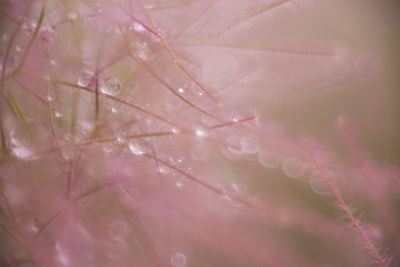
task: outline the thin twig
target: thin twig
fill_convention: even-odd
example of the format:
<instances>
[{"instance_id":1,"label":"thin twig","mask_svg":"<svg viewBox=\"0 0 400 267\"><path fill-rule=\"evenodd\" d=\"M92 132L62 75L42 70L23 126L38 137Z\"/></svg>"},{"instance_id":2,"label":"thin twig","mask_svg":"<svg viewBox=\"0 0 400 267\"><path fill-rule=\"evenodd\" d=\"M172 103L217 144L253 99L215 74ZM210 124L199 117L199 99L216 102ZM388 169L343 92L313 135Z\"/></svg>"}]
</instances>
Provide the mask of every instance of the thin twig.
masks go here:
<instances>
[{"instance_id":1,"label":"thin twig","mask_svg":"<svg viewBox=\"0 0 400 267\"><path fill-rule=\"evenodd\" d=\"M345 213L349 218L352 224L357 231L365 242L369 249L372 253L378 260L383 267L388 267L388 266L383 258L377 250L364 231L355 218L336 187L327 174L323 165L317 157L314 149L309 146L308 149L311 158L323 179L326 184L336 200Z\"/></svg>"}]
</instances>

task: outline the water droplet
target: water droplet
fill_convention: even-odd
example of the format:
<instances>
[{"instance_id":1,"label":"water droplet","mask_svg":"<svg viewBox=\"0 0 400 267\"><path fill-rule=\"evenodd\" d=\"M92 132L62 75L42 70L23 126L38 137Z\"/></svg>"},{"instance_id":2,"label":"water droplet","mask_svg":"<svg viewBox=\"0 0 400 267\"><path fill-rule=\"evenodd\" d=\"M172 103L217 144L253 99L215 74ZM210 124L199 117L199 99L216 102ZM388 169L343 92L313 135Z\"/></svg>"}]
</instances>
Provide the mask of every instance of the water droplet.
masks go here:
<instances>
[{"instance_id":1,"label":"water droplet","mask_svg":"<svg viewBox=\"0 0 400 267\"><path fill-rule=\"evenodd\" d=\"M135 22L134 21L133 26L134 31L139 32L144 32L145 30L145 28L139 23Z\"/></svg>"},{"instance_id":2,"label":"water droplet","mask_svg":"<svg viewBox=\"0 0 400 267\"><path fill-rule=\"evenodd\" d=\"M25 30L29 28L29 24L26 20L22 25L22 29L24 29Z\"/></svg>"},{"instance_id":3,"label":"water droplet","mask_svg":"<svg viewBox=\"0 0 400 267\"><path fill-rule=\"evenodd\" d=\"M94 127L93 123L88 121L84 121L80 123L81 128L85 131L88 132L92 131Z\"/></svg>"},{"instance_id":4,"label":"water droplet","mask_svg":"<svg viewBox=\"0 0 400 267\"><path fill-rule=\"evenodd\" d=\"M132 154L139 156L139 155L143 155L144 153L144 152L140 146L138 144L134 143L130 143L129 146L129 148Z\"/></svg>"},{"instance_id":5,"label":"water droplet","mask_svg":"<svg viewBox=\"0 0 400 267\"><path fill-rule=\"evenodd\" d=\"M240 201L237 201L244 197L248 194L247 188L244 186L240 184L234 183L229 183L225 185L223 189L225 194L224 197L225 200L229 201L231 207L237 209L235 208L240 208L242 205ZM235 210L231 210L231 212L236 212ZM228 212L228 210L225 211Z\"/></svg>"},{"instance_id":6,"label":"water droplet","mask_svg":"<svg viewBox=\"0 0 400 267\"><path fill-rule=\"evenodd\" d=\"M47 100L50 102L54 101L55 97L53 93L52 92L49 92L48 96L47 94Z\"/></svg>"},{"instance_id":7,"label":"water droplet","mask_svg":"<svg viewBox=\"0 0 400 267\"><path fill-rule=\"evenodd\" d=\"M119 109L117 108L119 107L113 106L112 106L111 110L113 113L117 113Z\"/></svg>"},{"instance_id":8,"label":"water droplet","mask_svg":"<svg viewBox=\"0 0 400 267\"><path fill-rule=\"evenodd\" d=\"M103 85L101 88L102 93L114 96L118 94L119 93L121 88L120 82L116 77L112 77L105 80Z\"/></svg>"},{"instance_id":9,"label":"water droplet","mask_svg":"<svg viewBox=\"0 0 400 267\"><path fill-rule=\"evenodd\" d=\"M166 174L170 171L169 170L166 166L162 165L160 166L159 167L159 172L162 174Z\"/></svg>"},{"instance_id":10,"label":"water droplet","mask_svg":"<svg viewBox=\"0 0 400 267\"><path fill-rule=\"evenodd\" d=\"M183 188L184 184L181 182L177 182L176 181L175 186L179 189Z\"/></svg>"},{"instance_id":11,"label":"water droplet","mask_svg":"<svg viewBox=\"0 0 400 267\"><path fill-rule=\"evenodd\" d=\"M126 142L127 141L125 136L124 136L121 135L117 136L116 140L118 144L125 144Z\"/></svg>"},{"instance_id":12,"label":"water droplet","mask_svg":"<svg viewBox=\"0 0 400 267\"><path fill-rule=\"evenodd\" d=\"M172 128L172 132L175 134L177 134L181 132L180 130L176 128Z\"/></svg>"},{"instance_id":13,"label":"water droplet","mask_svg":"<svg viewBox=\"0 0 400 267\"><path fill-rule=\"evenodd\" d=\"M54 60L50 60L49 63L54 66L55 65L58 63Z\"/></svg>"},{"instance_id":14,"label":"water droplet","mask_svg":"<svg viewBox=\"0 0 400 267\"><path fill-rule=\"evenodd\" d=\"M280 164L281 160L281 156L275 152L269 150L263 149L259 152L259 160L262 165L267 168L272 168L276 167Z\"/></svg>"},{"instance_id":15,"label":"water droplet","mask_svg":"<svg viewBox=\"0 0 400 267\"><path fill-rule=\"evenodd\" d=\"M36 221L31 221L29 225L29 230L33 232L32 233L36 234L39 230L39 228Z\"/></svg>"},{"instance_id":16,"label":"water droplet","mask_svg":"<svg viewBox=\"0 0 400 267\"><path fill-rule=\"evenodd\" d=\"M78 79L78 85L83 87L88 85L93 77L94 75L94 73L90 71L86 70L80 74L80 75Z\"/></svg>"},{"instance_id":17,"label":"water droplet","mask_svg":"<svg viewBox=\"0 0 400 267\"><path fill-rule=\"evenodd\" d=\"M294 178L302 176L304 172L304 165L302 161L294 158L288 158L284 160L283 165L282 167L285 174L290 177Z\"/></svg>"},{"instance_id":18,"label":"water droplet","mask_svg":"<svg viewBox=\"0 0 400 267\"><path fill-rule=\"evenodd\" d=\"M62 248L61 247L59 243L56 243L55 248L57 252L57 260L64 266L69 266L70 264L70 259L67 254L66 254L64 249Z\"/></svg>"},{"instance_id":19,"label":"water droplet","mask_svg":"<svg viewBox=\"0 0 400 267\"><path fill-rule=\"evenodd\" d=\"M68 19L72 21L75 21L77 18L77 14L74 12L69 12L67 15Z\"/></svg>"},{"instance_id":20,"label":"water droplet","mask_svg":"<svg viewBox=\"0 0 400 267\"><path fill-rule=\"evenodd\" d=\"M195 135L200 138L203 138L207 136L207 132L202 128L197 128L195 131Z\"/></svg>"},{"instance_id":21,"label":"water droplet","mask_svg":"<svg viewBox=\"0 0 400 267\"><path fill-rule=\"evenodd\" d=\"M47 26L49 27L44 27L42 31L40 36L42 41L46 42L47 43L52 43L56 38L56 33L52 28L51 26Z\"/></svg>"},{"instance_id":22,"label":"water droplet","mask_svg":"<svg viewBox=\"0 0 400 267\"><path fill-rule=\"evenodd\" d=\"M179 253L174 254L171 258L171 265L175 267L182 267L186 266L186 256L182 253L179 252Z\"/></svg>"},{"instance_id":23,"label":"water droplet","mask_svg":"<svg viewBox=\"0 0 400 267\"><path fill-rule=\"evenodd\" d=\"M179 87L178 92L182 94L185 92L185 89L181 88L180 89Z\"/></svg>"},{"instance_id":24,"label":"water droplet","mask_svg":"<svg viewBox=\"0 0 400 267\"><path fill-rule=\"evenodd\" d=\"M252 154L255 153L257 153L259 149L259 145L257 141L254 138L250 137L242 137L240 141L240 145L241 145L244 151L244 152Z\"/></svg>"},{"instance_id":25,"label":"water droplet","mask_svg":"<svg viewBox=\"0 0 400 267\"><path fill-rule=\"evenodd\" d=\"M75 142L80 142L86 139L87 139L88 135L92 132L94 128L94 124L92 120L88 121L85 120L78 122L78 130L74 139Z\"/></svg>"},{"instance_id":26,"label":"water droplet","mask_svg":"<svg viewBox=\"0 0 400 267\"><path fill-rule=\"evenodd\" d=\"M224 214L230 216L228 215L233 215L237 213L242 207L242 205L243 205L241 200L248 197L248 191L246 187L240 184L234 183L229 182L222 187L222 189L224 193L221 200L225 201L225 205L223 202L219 203L224 205L224 213Z\"/></svg>"},{"instance_id":27,"label":"water droplet","mask_svg":"<svg viewBox=\"0 0 400 267\"><path fill-rule=\"evenodd\" d=\"M227 139L227 148L229 151L230 152L235 154L239 154L243 152L243 147L241 143L241 138L238 136L229 136Z\"/></svg>"},{"instance_id":28,"label":"water droplet","mask_svg":"<svg viewBox=\"0 0 400 267\"><path fill-rule=\"evenodd\" d=\"M230 196L234 197L235 196L241 195L245 190L244 187L238 184L234 183L230 183L226 185L225 184L224 190L228 197Z\"/></svg>"},{"instance_id":29,"label":"water droplet","mask_svg":"<svg viewBox=\"0 0 400 267\"><path fill-rule=\"evenodd\" d=\"M147 60L148 59L151 52L151 50L147 42L136 42L131 45L131 49L132 53L136 55L143 60Z\"/></svg>"},{"instance_id":30,"label":"water droplet","mask_svg":"<svg viewBox=\"0 0 400 267\"><path fill-rule=\"evenodd\" d=\"M59 111L55 111L54 115L56 116L54 117L61 118L63 115L63 113Z\"/></svg>"},{"instance_id":31,"label":"water droplet","mask_svg":"<svg viewBox=\"0 0 400 267\"><path fill-rule=\"evenodd\" d=\"M24 49L22 46L18 45L16 45L15 48L16 51L19 52L23 51Z\"/></svg>"},{"instance_id":32,"label":"water droplet","mask_svg":"<svg viewBox=\"0 0 400 267\"><path fill-rule=\"evenodd\" d=\"M18 158L28 160L32 160L36 158L36 154L41 150L39 149L44 149L44 145L48 143L49 137L49 131L43 125L37 124L22 124L10 132L10 148L13 154Z\"/></svg>"},{"instance_id":33,"label":"water droplet","mask_svg":"<svg viewBox=\"0 0 400 267\"><path fill-rule=\"evenodd\" d=\"M76 151L75 146L72 144L68 144L63 147L62 146L61 152L62 150L62 155L64 158L64 159L68 161L69 160L73 159L75 157Z\"/></svg>"}]
</instances>

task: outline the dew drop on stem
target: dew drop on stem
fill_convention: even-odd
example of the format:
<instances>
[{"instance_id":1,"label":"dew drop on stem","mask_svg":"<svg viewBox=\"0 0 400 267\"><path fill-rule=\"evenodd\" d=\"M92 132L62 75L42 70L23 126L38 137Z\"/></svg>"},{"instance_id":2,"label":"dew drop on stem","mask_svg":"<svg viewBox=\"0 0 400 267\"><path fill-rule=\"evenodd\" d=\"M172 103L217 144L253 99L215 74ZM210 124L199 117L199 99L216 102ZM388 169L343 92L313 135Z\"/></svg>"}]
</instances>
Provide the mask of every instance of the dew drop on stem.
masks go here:
<instances>
[{"instance_id":1,"label":"dew drop on stem","mask_svg":"<svg viewBox=\"0 0 400 267\"><path fill-rule=\"evenodd\" d=\"M195 129L195 136L198 138L205 138L207 135L207 131L204 129L200 127L199 127Z\"/></svg>"},{"instance_id":2,"label":"dew drop on stem","mask_svg":"<svg viewBox=\"0 0 400 267\"><path fill-rule=\"evenodd\" d=\"M94 73L88 70L83 70L78 79L78 85L81 86L87 86L90 82L93 77Z\"/></svg>"},{"instance_id":3,"label":"dew drop on stem","mask_svg":"<svg viewBox=\"0 0 400 267\"><path fill-rule=\"evenodd\" d=\"M49 92L47 96L47 100L50 102L54 101L55 97L53 92Z\"/></svg>"},{"instance_id":4,"label":"dew drop on stem","mask_svg":"<svg viewBox=\"0 0 400 267\"><path fill-rule=\"evenodd\" d=\"M143 42L137 41L136 42L132 44L130 49L132 53L139 57L141 59L145 61L148 60L151 53L151 49L148 43L147 42Z\"/></svg>"},{"instance_id":5,"label":"dew drop on stem","mask_svg":"<svg viewBox=\"0 0 400 267\"><path fill-rule=\"evenodd\" d=\"M224 191L229 198L241 196L241 195L245 194L246 191L245 187L239 184L235 183L229 183L224 186Z\"/></svg>"},{"instance_id":6,"label":"dew drop on stem","mask_svg":"<svg viewBox=\"0 0 400 267\"><path fill-rule=\"evenodd\" d=\"M62 153L62 154L65 160L71 160L75 157L76 153L76 149L74 145L70 144L67 145L66 145L61 149Z\"/></svg>"},{"instance_id":7,"label":"dew drop on stem","mask_svg":"<svg viewBox=\"0 0 400 267\"><path fill-rule=\"evenodd\" d=\"M115 77L111 77L104 80L104 83L101 88L101 92L105 94L114 96L118 95L121 89L121 85L119 80Z\"/></svg>"},{"instance_id":8,"label":"dew drop on stem","mask_svg":"<svg viewBox=\"0 0 400 267\"><path fill-rule=\"evenodd\" d=\"M23 51L24 49L25 48L20 45L16 45L15 48L16 52L19 53Z\"/></svg>"},{"instance_id":9,"label":"dew drop on stem","mask_svg":"<svg viewBox=\"0 0 400 267\"><path fill-rule=\"evenodd\" d=\"M183 182L179 181L175 183L176 188L180 189L183 188L184 184Z\"/></svg>"},{"instance_id":10,"label":"dew drop on stem","mask_svg":"<svg viewBox=\"0 0 400 267\"><path fill-rule=\"evenodd\" d=\"M64 115L63 114L62 112L57 110L57 111L54 112L55 117L60 118Z\"/></svg>"},{"instance_id":11,"label":"dew drop on stem","mask_svg":"<svg viewBox=\"0 0 400 267\"><path fill-rule=\"evenodd\" d=\"M146 152L144 152L142 147L138 144L135 142L131 142L129 145L129 150L130 150L132 154L139 156L144 154Z\"/></svg>"},{"instance_id":12,"label":"dew drop on stem","mask_svg":"<svg viewBox=\"0 0 400 267\"><path fill-rule=\"evenodd\" d=\"M171 131L175 134L177 134L181 132L178 128L172 128L172 130Z\"/></svg>"},{"instance_id":13,"label":"dew drop on stem","mask_svg":"<svg viewBox=\"0 0 400 267\"><path fill-rule=\"evenodd\" d=\"M119 107L113 106L112 106L111 110L113 113L117 113L119 109L117 108Z\"/></svg>"},{"instance_id":14,"label":"dew drop on stem","mask_svg":"<svg viewBox=\"0 0 400 267\"><path fill-rule=\"evenodd\" d=\"M165 166L164 165L160 165L158 169L159 173L162 174L167 174L169 173L169 169Z\"/></svg>"},{"instance_id":15,"label":"dew drop on stem","mask_svg":"<svg viewBox=\"0 0 400 267\"><path fill-rule=\"evenodd\" d=\"M125 136L121 135L118 135L116 139L117 143L120 144L125 144L127 140L126 140Z\"/></svg>"},{"instance_id":16,"label":"dew drop on stem","mask_svg":"<svg viewBox=\"0 0 400 267\"><path fill-rule=\"evenodd\" d=\"M141 25L141 24L137 22L133 22L132 26L134 31L139 32L143 32L147 30Z\"/></svg>"}]
</instances>

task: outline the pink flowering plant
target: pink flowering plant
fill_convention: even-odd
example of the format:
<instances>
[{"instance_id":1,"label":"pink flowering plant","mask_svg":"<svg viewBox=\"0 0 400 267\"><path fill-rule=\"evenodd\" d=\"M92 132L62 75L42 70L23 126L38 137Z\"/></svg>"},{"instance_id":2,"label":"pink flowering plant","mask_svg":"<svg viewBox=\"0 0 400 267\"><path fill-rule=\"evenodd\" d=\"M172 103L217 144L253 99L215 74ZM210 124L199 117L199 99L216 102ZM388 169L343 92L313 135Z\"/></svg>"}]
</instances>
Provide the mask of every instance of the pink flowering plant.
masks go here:
<instances>
[{"instance_id":1,"label":"pink flowering plant","mask_svg":"<svg viewBox=\"0 0 400 267\"><path fill-rule=\"evenodd\" d=\"M367 25L369 32L359 26L375 6L367 1L336 1L240 0L5 0L0 3L0 91L0 266L63 266L68 267L113 266L397 266L400 262L400 195L397 144L396 95L384 51L390 43L370 45L380 33L377 25ZM375 10L374 15L384 17L383 11Z\"/></svg>"}]
</instances>

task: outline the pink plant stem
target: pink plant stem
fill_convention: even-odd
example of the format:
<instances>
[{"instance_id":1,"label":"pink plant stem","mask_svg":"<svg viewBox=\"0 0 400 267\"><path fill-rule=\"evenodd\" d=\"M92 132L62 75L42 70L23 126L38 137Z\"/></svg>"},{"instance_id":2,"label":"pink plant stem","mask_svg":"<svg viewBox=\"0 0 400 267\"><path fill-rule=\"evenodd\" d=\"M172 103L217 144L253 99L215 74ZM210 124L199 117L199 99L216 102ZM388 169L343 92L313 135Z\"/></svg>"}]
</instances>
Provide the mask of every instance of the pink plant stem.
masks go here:
<instances>
[{"instance_id":1,"label":"pink plant stem","mask_svg":"<svg viewBox=\"0 0 400 267\"><path fill-rule=\"evenodd\" d=\"M286 3L292 1L290 0L279 0L277 1L272 3L268 3L265 7L258 8L254 13L247 15L243 18L241 18L230 25L226 27L221 31L214 35L209 41L212 41L222 36L227 33L231 30L250 20L255 19L255 18L264 14L269 11Z\"/></svg>"},{"instance_id":2,"label":"pink plant stem","mask_svg":"<svg viewBox=\"0 0 400 267\"><path fill-rule=\"evenodd\" d=\"M0 14L15 24L19 24L20 22L15 18L8 13L1 9L0 10Z\"/></svg>"},{"instance_id":3,"label":"pink plant stem","mask_svg":"<svg viewBox=\"0 0 400 267\"><path fill-rule=\"evenodd\" d=\"M381 190L377 190L380 186L377 180L374 175L371 171L369 164L367 160L351 130L347 120L344 118L340 118L338 124L339 128L343 135L347 144L350 148L351 152L356 160L356 164L361 168L361 172L367 181L368 189L369 193L373 196L376 203L374 204L378 207L377 211L387 220L385 220L393 231L395 236L396 236L400 239L400 231L397 227L395 223L396 219L389 207L384 203Z\"/></svg>"},{"instance_id":4,"label":"pink plant stem","mask_svg":"<svg viewBox=\"0 0 400 267\"><path fill-rule=\"evenodd\" d=\"M116 57L111 61L104 66L100 68L94 73L89 82L87 86L88 87L94 86L93 85L99 75L105 71L113 65L119 61L125 58L126 54L124 54L117 57Z\"/></svg>"},{"instance_id":5,"label":"pink plant stem","mask_svg":"<svg viewBox=\"0 0 400 267\"><path fill-rule=\"evenodd\" d=\"M12 34L7 44L7 45L4 57L2 64L2 67L0 81L0 118L4 117L3 116L4 110L4 105L5 89L6 73L7 63L11 48L16 37L21 27L21 24L18 24L17 27ZM2 150L3 154L3 158L6 158L7 154L7 149L5 132L4 129L3 120L0 120L0 134Z\"/></svg>"},{"instance_id":6,"label":"pink plant stem","mask_svg":"<svg viewBox=\"0 0 400 267\"><path fill-rule=\"evenodd\" d=\"M141 60L135 55L131 53L131 57L136 61L141 63L152 76L157 80L166 88L171 92L183 102L190 106L192 108L202 113L207 116L216 120L222 122L222 119L221 119L202 108L191 102L182 96L169 84L163 79L146 63L142 60Z\"/></svg>"},{"instance_id":7,"label":"pink plant stem","mask_svg":"<svg viewBox=\"0 0 400 267\"><path fill-rule=\"evenodd\" d=\"M167 119L156 114L152 112L133 104L129 102L113 96L111 95L105 94L101 92L98 92L98 95L108 98L132 108L144 113L152 117L159 119L159 120L169 124L180 129L182 129L182 127L181 127ZM92 93L96 93L95 90L90 88L73 84L68 82L55 80L50 80L55 83L64 85L68 87L76 88L84 90Z\"/></svg>"},{"instance_id":8,"label":"pink plant stem","mask_svg":"<svg viewBox=\"0 0 400 267\"><path fill-rule=\"evenodd\" d=\"M49 114L50 124L51 131L53 135L57 149L61 157L62 163L63 161L64 168L67 168L68 165L62 152L60 144L59 139L55 130L54 124L53 111L52 105L50 101L48 103L48 110ZM70 198L70 194L72 170L73 167L71 163L70 165L70 169L71 170L67 171L67 186L66 195L68 201Z\"/></svg>"},{"instance_id":9,"label":"pink plant stem","mask_svg":"<svg viewBox=\"0 0 400 267\"><path fill-rule=\"evenodd\" d=\"M365 242L369 249L383 267L388 267L388 265L367 236L366 234L354 217L352 213L339 192L336 187L326 173L324 167L317 157L316 153L312 147L308 145L308 149L311 158L326 184L328 185L329 189L338 203L350 220L355 229L357 230L361 237Z\"/></svg>"},{"instance_id":10,"label":"pink plant stem","mask_svg":"<svg viewBox=\"0 0 400 267\"><path fill-rule=\"evenodd\" d=\"M129 14L127 15L131 17L131 19L138 23L146 30L157 37L161 42L162 45L170 57L178 67L180 69L199 87L201 91L207 95L212 101L218 104L218 106L222 106L222 104L194 77L193 74L188 71L182 64L168 45L164 37L143 23L139 20ZM143 5L142 1L140 1L143 11L145 15L149 21L152 26L152 28L156 28L150 16L143 6Z\"/></svg>"}]
</instances>

